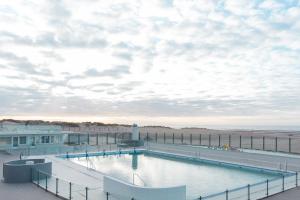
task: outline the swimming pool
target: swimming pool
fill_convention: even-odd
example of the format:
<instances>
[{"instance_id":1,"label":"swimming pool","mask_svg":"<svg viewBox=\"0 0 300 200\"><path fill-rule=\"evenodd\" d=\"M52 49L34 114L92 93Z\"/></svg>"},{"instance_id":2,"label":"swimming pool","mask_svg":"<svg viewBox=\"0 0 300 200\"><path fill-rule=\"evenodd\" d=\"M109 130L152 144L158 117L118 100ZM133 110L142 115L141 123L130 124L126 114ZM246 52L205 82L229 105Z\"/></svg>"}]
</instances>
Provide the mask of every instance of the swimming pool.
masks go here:
<instances>
[{"instance_id":1,"label":"swimming pool","mask_svg":"<svg viewBox=\"0 0 300 200\"><path fill-rule=\"evenodd\" d=\"M162 152L144 151L136 153L130 153L130 152L119 154L116 152L105 156L97 154L92 154L85 156L84 154L68 158L73 162L94 169L100 172L126 182L148 187L169 187L182 185L186 185L187 193L187 199L195 199L213 194L222 192L228 189L233 189L262 182L268 180L272 180L280 178L284 173L282 172L271 170L237 165L226 163L195 158L191 158L184 156L180 156Z\"/></svg>"}]
</instances>

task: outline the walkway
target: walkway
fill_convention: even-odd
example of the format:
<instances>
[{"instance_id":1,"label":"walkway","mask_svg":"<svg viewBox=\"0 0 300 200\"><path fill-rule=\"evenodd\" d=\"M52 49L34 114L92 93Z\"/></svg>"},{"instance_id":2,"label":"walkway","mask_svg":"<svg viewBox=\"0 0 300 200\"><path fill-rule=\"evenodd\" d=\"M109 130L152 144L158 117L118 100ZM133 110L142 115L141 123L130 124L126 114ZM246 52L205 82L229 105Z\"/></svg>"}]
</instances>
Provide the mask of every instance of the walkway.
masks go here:
<instances>
[{"instance_id":1,"label":"walkway","mask_svg":"<svg viewBox=\"0 0 300 200\"><path fill-rule=\"evenodd\" d=\"M295 188L285 192L272 196L268 198L264 198L263 200L299 200L300 198L300 187L296 188Z\"/></svg>"}]
</instances>

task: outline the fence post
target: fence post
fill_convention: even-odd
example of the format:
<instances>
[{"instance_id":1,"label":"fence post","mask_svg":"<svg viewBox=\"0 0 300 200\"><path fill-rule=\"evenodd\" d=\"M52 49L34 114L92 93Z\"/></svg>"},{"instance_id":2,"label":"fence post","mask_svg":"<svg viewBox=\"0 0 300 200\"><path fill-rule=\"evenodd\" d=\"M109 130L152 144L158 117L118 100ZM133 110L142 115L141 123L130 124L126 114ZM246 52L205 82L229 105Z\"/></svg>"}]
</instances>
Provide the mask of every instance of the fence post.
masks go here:
<instances>
[{"instance_id":1,"label":"fence post","mask_svg":"<svg viewBox=\"0 0 300 200\"><path fill-rule=\"evenodd\" d=\"M68 145L70 145L70 134L68 134Z\"/></svg>"},{"instance_id":2,"label":"fence post","mask_svg":"<svg viewBox=\"0 0 300 200\"><path fill-rule=\"evenodd\" d=\"M220 148L221 144L221 135L219 134L218 138L219 140L218 145Z\"/></svg>"},{"instance_id":3,"label":"fence post","mask_svg":"<svg viewBox=\"0 0 300 200\"><path fill-rule=\"evenodd\" d=\"M149 141L149 133L147 131L146 136L147 134L147 141Z\"/></svg>"},{"instance_id":4,"label":"fence post","mask_svg":"<svg viewBox=\"0 0 300 200\"><path fill-rule=\"evenodd\" d=\"M248 184L247 188L248 186L248 200L250 200L250 184Z\"/></svg>"},{"instance_id":5,"label":"fence post","mask_svg":"<svg viewBox=\"0 0 300 200\"><path fill-rule=\"evenodd\" d=\"M56 190L55 195L58 196L58 178L56 178Z\"/></svg>"},{"instance_id":6,"label":"fence post","mask_svg":"<svg viewBox=\"0 0 300 200\"><path fill-rule=\"evenodd\" d=\"M46 174L46 181L45 186L45 190L48 191L48 176Z\"/></svg>"},{"instance_id":7,"label":"fence post","mask_svg":"<svg viewBox=\"0 0 300 200\"><path fill-rule=\"evenodd\" d=\"M211 145L211 134L209 134L209 148Z\"/></svg>"},{"instance_id":8,"label":"fence post","mask_svg":"<svg viewBox=\"0 0 300 200\"><path fill-rule=\"evenodd\" d=\"M253 149L253 136L251 134L250 139L251 149Z\"/></svg>"},{"instance_id":9,"label":"fence post","mask_svg":"<svg viewBox=\"0 0 300 200\"><path fill-rule=\"evenodd\" d=\"M183 144L183 133L181 133L181 144Z\"/></svg>"},{"instance_id":10,"label":"fence post","mask_svg":"<svg viewBox=\"0 0 300 200\"><path fill-rule=\"evenodd\" d=\"M88 200L88 187L85 188L86 198L84 199Z\"/></svg>"},{"instance_id":11,"label":"fence post","mask_svg":"<svg viewBox=\"0 0 300 200\"><path fill-rule=\"evenodd\" d=\"M279 138L275 137L275 150L277 153L278 149L278 139Z\"/></svg>"},{"instance_id":12,"label":"fence post","mask_svg":"<svg viewBox=\"0 0 300 200\"><path fill-rule=\"evenodd\" d=\"M35 181L34 180L34 172L32 167L31 169L31 182Z\"/></svg>"},{"instance_id":13,"label":"fence post","mask_svg":"<svg viewBox=\"0 0 300 200\"><path fill-rule=\"evenodd\" d=\"M98 147L99 144L99 133L97 133L96 136L96 143Z\"/></svg>"},{"instance_id":14,"label":"fence post","mask_svg":"<svg viewBox=\"0 0 300 200\"><path fill-rule=\"evenodd\" d=\"M90 134L88 133L87 138L87 142L89 146L90 144Z\"/></svg>"},{"instance_id":15,"label":"fence post","mask_svg":"<svg viewBox=\"0 0 300 200\"><path fill-rule=\"evenodd\" d=\"M110 193L106 192L106 196L107 198L105 199L109 200L109 194Z\"/></svg>"},{"instance_id":16,"label":"fence post","mask_svg":"<svg viewBox=\"0 0 300 200\"><path fill-rule=\"evenodd\" d=\"M269 194L269 181L268 178L266 184L267 182L267 191L266 195L268 198Z\"/></svg>"},{"instance_id":17,"label":"fence post","mask_svg":"<svg viewBox=\"0 0 300 200\"><path fill-rule=\"evenodd\" d=\"M139 132L138 134L138 138L140 141L141 137L141 132Z\"/></svg>"},{"instance_id":18,"label":"fence post","mask_svg":"<svg viewBox=\"0 0 300 200\"><path fill-rule=\"evenodd\" d=\"M242 136L240 134L240 148L242 148Z\"/></svg>"},{"instance_id":19,"label":"fence post","mask_svg":"<svg viewBox=\"0 0 300 200\"><path fill-rule=\"evenodd\" d=\"M298 172L296 172L296 187L298 187Z\"/></svg>"},{"instance_id":20,"label":"fence post","mask_svg":"<svg viewBox=\"0 0 300 200\"><path fill-rule=\"evenodd\" d=\"M228 195L228 190L225 191L226 196L226 200L229 200Z\"/></svg>"},{"instance_id":21,"label":"fence post","mask_svg":"<svg viewBox=\"0 0 300 200\"><path fill-rule=\"evenodd\" d=\"M282 179L282 191L286 190L285 189L285 176L283 174Z\"/></svg>"},{"instance_id":22,"label":"fence post","mask_svg":"<svg viewBox=\"0 0 300 200\"><path fill-rule=\"evenodd\" d=\"M289 153L291 153L291 138L289 136Z\"/></svg>"},{"instance_id":23,"label":"fence post","mask_svg":"<svg viewBox=\"0 0 300 200\"><path fill-rule=\"evenodd\" d=\"M263 150L265 150L265 136L263 136Z\"/></svg>"},{"instance_id":24,"label":"fence post","mask_svg":"<svg viewBox=\"0 0 300 200\"><path fill-rule=\"evenodd\" d=\"M73 183L69 182L69 200L73 199L72 198L72 184Z\"/></svg>"},{"instance_id":25,"label":"fence post","mask_svg":"<svg viewBox=\"0 0 300 200\"><path fill-rule=\"evenodd\" d=\"M229 147L231 147L231 135L229 133Z\"/></svg>"},{"instance_id":26,"label":"fence post","mask_svg":"<svg viewBox=\"0 0 300 200\"><path fill-rule=\"evenodd\" d=\"M174 134L173 132L172 137L173 144L175 143L174 139L175 140L174 136L175 138Z\"/></svg>"},{"instance_id":27,"label":"fence post","mask_svg":"<svg viewBox=\"0 0 300 200\"><path fill-rule=\"evenodd\" d=\"M38 171L38 185L39 187L40 179L40 171Z\"/></svg>"},{"instance_id":28,"label":"fence post","mask_svg":"<svg viewBox=\"0 0 300 200\"><path fill-rule=\"evenodd\" d=\"M200 134L199 139L199 143L201 147L202 141L202 134Z\"/></svg>"}]
</instances>

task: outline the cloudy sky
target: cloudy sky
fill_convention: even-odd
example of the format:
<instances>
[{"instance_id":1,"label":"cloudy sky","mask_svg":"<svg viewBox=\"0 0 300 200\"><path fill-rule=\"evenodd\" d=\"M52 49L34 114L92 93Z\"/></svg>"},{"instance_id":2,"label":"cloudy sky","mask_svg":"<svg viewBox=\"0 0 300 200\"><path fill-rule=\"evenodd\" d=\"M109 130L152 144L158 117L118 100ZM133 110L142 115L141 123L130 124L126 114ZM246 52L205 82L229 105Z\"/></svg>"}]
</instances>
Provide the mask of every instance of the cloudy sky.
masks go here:
<instances>
[{"instance_id":1,"label":"cloudy sky","mask_svg":"<svg viewBox=\"0 0 300 200\"><path fill-rule=\"evenodd\" d=\"M155 124L175 126L295 126L300 124L300 1L296 0L153 0L98 0L5 0L0 2L0 117L7 118L37 119L116 122L121 123Z\"/></svg>"}]
</instances>

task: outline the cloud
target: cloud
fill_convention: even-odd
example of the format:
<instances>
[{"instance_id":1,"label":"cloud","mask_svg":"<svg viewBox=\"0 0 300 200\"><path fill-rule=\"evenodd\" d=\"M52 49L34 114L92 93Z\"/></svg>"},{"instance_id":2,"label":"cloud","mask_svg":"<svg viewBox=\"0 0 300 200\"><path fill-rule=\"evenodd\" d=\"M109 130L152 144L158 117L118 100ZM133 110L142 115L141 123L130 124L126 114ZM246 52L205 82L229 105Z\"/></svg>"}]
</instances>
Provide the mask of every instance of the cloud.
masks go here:
<instances>
[{"instance_id":1,"label":"cloud","mask_svg":"<svg viewBox=\"0 0 300 200\"><path fill-rule=\"evenodd\" d=\"M300 7L298 1L286 1L266 0L262 1L234 0L217 1L205 0L201 3L195 1L165 0L143 1L88 1L43 0L36 2L22 2L8 1L0 3L0 87L3 92L0 96L5 106L1 108L2 113L30 113L31 108L36 114L51 113L94 115L101 114L109 116L132 114L136 116L198 117L213 116L217 118L223 116L250 116L261 120L260 115L270 115L279 117L290 116L299 111L300 62L299 58L300 50ZM13 99L20 99L14 104Z\"/></svg>"},{"instance_id":2,"label":"cloud","mask_svg":"<svg viewBox=\"0 0 300 200\"><path fill-rule=\"evenodd\" d=\"M40 66L32 64L26 57L20 57L14 54L13 53L0 51L0 59L2 59L8 61L8 62L7 66L16 70L27 74L38 75L49 76L51 75L51 71L49 69L40 67Z\"/></svg>"},{"instance_id":3,"label":"cloud","mask_svg":"<svg viewBox=\"0 0 300 200\"><path fill-rule=\"evenodd\" d=\"M118 78L123 75L129 74L130 73L129 68L129 66L123 65L116 65L118 66L114 66L113 68L101 71L99 71L95 68L91 68L85 71L85 76L93 77L98 76L98 77L105 76L116 78Z\"/></svg>"},{"instance_id":4,"label":"cloud","mask_svg":"<svg viewBox=\"0 0 300 200\"><path fill-rule=\"evenodd\" d=\"M129 53L124 52L120 52L118 53L114 53L113 56L123 59L130 61L132 60L132 55Z\"/></svg>"}]
</instances>

